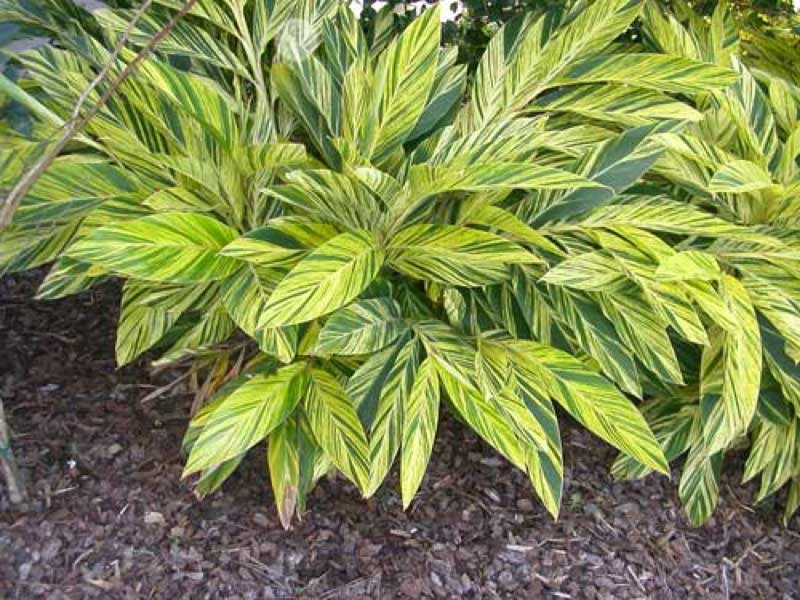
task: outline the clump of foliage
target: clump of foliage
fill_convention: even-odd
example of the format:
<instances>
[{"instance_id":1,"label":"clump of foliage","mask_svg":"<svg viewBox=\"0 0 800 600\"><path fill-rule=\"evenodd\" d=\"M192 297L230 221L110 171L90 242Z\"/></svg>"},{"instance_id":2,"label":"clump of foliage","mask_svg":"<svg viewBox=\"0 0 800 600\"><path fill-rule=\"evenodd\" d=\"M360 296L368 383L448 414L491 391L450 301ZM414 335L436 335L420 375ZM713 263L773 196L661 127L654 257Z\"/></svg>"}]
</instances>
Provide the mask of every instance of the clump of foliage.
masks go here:
<instances>
[{"instance_id":1,"label":"clump of foliage","mask_svg":"<svg viewBox=\"0 0 800 600\"><path fill-rule=\"evenodd\" d=\"M667 471L669 462L688 452L679 489L691 520L700 523L713 511L724 453L750 441L747 477L762 475L762 497L790 483L787 516L797 507L800 487L798 246L794 225L800 192L798 87L759 59L749 68L740 59L737 28L724 9L686 22L638 0L600 0L510 20L490 41L474 72L457 61L458 48L442 44L438 10L427 10L398 36L375 20L368 30L335 0L198 2L198 5L37 183L0 239L0 267L11 273L55 261L38 294L47 300L82 291L106 277L125 278L117 342L120 365L156 349L161 363L187 364L201 380L198 409L186 435L186 476L196 476L200 495L218 488L251 448L266 440L267 463L280 519L287 527L318 479L335 468L369 497L399 462L401 499L407 507L419 489L433 446L440 410L448 411L524 472L549 513L557 516L562 496L563 462L556 405L622 453L613 471L624 478ZM0 88L37 117L28 136L4 126L1 185L8 185L62 124L130 18L129 10L95 11L105 41L90 37L14 54L26 77ZM143 45L179 4L161 0L133 32L132 45ZM644 41L619 41L634 23L646 33ZM115 68L122 69L135 50L125 50Z\"/></svg>"},{"instance_id":2,"label":"clump of foliage","mask_svg":"<svg viewBox=\"0 0 800 600\"><path fill-rule=\"evenodd\" d=\"M723 5L707 20L690 13L683 22L649 4L642 19L647 42L652 48L734 69L739 76L735 84L722 91L710 91L695 98L695 106L704 116L678 133L660 136L666 151L651 172L666 179L668 194L707 207L726 220L765 238L692 238L680 243L681 252L669 261L677 268L673 277L692 284L702 281L722 286L735 282L738 292L726 300L730 320L718 314L691 377L697 386L656 397L642 407L670 459L687 452L679 493L694 523L701 523L711 515L717 499L720 468L726 452L748 439L751 448L745 467L744 481L760 476L759 501L789 483L786 516L787 520L800 504L800 444L797 414L800 404L797 392L800 332L797 321L795 215L800 205L800 90L795 79L783 77L792 69L775 67L796 50L774 37L767 54L742 53L735 23ZM643 471L623 458L615 466L616 473L625 476L639 475ZM744 34L754 44L762 44L749 31Z\"/></svg>"}]
</instances>

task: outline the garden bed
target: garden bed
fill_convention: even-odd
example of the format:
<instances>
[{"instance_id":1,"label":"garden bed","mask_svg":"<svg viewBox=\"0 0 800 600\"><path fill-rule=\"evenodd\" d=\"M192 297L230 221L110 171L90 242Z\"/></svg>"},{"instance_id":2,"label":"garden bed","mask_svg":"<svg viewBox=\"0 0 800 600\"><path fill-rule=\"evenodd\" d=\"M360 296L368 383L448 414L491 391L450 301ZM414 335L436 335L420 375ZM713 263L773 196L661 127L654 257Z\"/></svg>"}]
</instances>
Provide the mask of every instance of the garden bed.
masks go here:
<instances>
[{"instance_id":1,"label":"garden bed","mask_svg":"<svg viewBox=\"0 0 800 600\"><path fill-rule=\"evenodd\" d=\"M291 531L284 532L273 510L263 456L255 451L220 492L200 502L180 478L183 458L179 449L191 399L180 387L143 406L139 400L174 376L150 377L144 363L117 371L112 358L118 289L112 284L60 302L35 302L31 299L40 274L0 281L0 384L15 435L14 448L27 478L31 500L25 510L10 507L4 488L0 488L0 592L2 598L272 598L446 598L538 597L607 598L791 598L800 588L800 537L797 516L788 529L781 526L781 503L749 508L754 486L739 487L740 465L730 465L723 479L719 509L705 528L691 528L680 510L675 483L655 476L633 483L615 483L607 473L614 451L565 421L566 488L561 517L554 523L534 497L526 478L451 419L445 418L420 495L407 513L401 511L396 476L369 501L363 501L353 486L341 478L321 481L309 500L310 509Z\"/></svg>"}]
</instances>

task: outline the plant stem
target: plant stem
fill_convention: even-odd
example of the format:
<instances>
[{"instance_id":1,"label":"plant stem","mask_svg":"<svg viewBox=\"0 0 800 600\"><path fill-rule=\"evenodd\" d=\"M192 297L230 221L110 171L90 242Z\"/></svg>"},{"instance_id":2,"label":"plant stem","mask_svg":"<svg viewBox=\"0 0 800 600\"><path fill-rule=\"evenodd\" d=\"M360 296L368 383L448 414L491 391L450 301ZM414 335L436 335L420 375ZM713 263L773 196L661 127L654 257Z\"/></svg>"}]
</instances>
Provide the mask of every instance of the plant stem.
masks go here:
<instances>
[{"instance_id":1,"label":"plant stem","mask_svg":"<svg viewBox=\"0 0 800 600\"><path fill-rule=\"evenodd\" d=\"M27 500L24 483L16 463L10 444L10 436L4 411L2 396L0 398L0 463L7 483L9 496L11 503L15 504L19 504Z\"/></svg>"}]
</instances>

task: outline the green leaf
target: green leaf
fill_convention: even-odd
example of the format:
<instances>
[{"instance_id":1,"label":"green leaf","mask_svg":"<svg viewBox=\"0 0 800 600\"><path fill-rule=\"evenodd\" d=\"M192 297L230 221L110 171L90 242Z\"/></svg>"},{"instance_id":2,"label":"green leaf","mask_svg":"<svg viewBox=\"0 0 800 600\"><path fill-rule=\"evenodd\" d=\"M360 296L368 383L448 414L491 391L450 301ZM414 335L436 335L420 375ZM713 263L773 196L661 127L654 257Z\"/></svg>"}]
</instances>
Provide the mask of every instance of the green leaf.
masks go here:
<instances>
[{"instance_id":1,"label":"green leaf","mask_svg":"<svg viewBox=\"0 0 800 600\"><path fill-rule=\"evenodd\" d=\"M787 497L783 521L784 526L788 526L792 517L800 507L800 476L794 476L789 485L789 490Z\"/></svg>"},{"instance_id":2,"label":"green leaf","mask_svg":"<svg viewBox=\"0 0 800 600\"><path fill-rule=\"evenodd\" d=\"M526 471L526 457L512 428L505 414L499 411L494 403L488 400L475 388L465 384L450 373L447 364L435 357L437 372L446 391L451 405L465 422L471 428L492 447L518 468Z\"/></svg>"},{"instance_id":3,"label":"green leaf","mask_svg":"<svg viewBox=\"0 0 800 600\"><path fill-rule=\"evenodd\" d=\"M391 238L388 249L390 265L404 274L415 278L462 286L481 286L508 278L508 265L538 262L538 258L520 246L494 234L464 227L445 225L419 224L407 227Z\"/></svg>"},{"instance_id":4,"label":"green leaf","mask_svg":"<svg viewBox=\"0 0 800 600\"><path fill-rule=\"evenodd\" d=\"M195 485L195 492L200 499L220 488L230 475L237 469L244 457L244 454L237 457L230 459L203 471Z\"/></svg>"},{"instance_id":5,"label":"green leaf","mask_svg":"<svg viewBox=\"0 0 800 600\"><path fill-rule=\"evenodd\" d=\"M365 495L370 496L377 490L385 478L401 446L403 435L404 409L411 391L420 359L420 345L416 337L401 345L392 364L381 381L380 393L373 418L369 424L370 440L370 476Z\"/></svg>"},{"instance_id":6,"label":"green leaf","mask_svg":"<svg viewBox=\"0 0 800 600\"><path fill-rule=\"evenodd\" d=\"M737 160L726 164L715 172L709 184L709 191L716 193L733 193L737 194L755 191L772 187L773 183L770 174L762 167L752 162L745 160Z\"/></svg>"},{"instance_id":7,"label":"green leaf","mask_svg":"<svg viewBox=\"0 0 800 600\"><path fill-rule=\"evenodd\" d=\"M407 509L420 486L432 452L439 418L440 386L434 362L428 357L420 366L416 373L411 393L406 397L403 415L400 479L403 508Z\"/></svg>"},{"instance_id":8,"label":"green leaf","mask_svg":"<svg viewBox=\"0 0 800 600\"><path fill-rule=\"evenodd\" d=\"M617 262L610 256L603 252L587 252L563 261L548 271L541 280L547 284L564 286L584 290L598 291L611 288L625 279L624 273Z\"/></svg>"},{"instance_id":9,"label":"green leaf","mask_svg":"<svg viewBox=\"0 0 800 600\"><path fill-rule=\"evenodd\" d=\"M523 445L527 470L532 486L548 511L556 519L558 515L563 491L563 464L562 449L557 416L545 386L536 372L532 371L518 361L513 366L514 385L505 389L498 401L504 406L518 438Z\"/></svg>"},{"instance_id":10,"label":"green leaf","mask_svg":"<svg viewBox=\"0 0 800 600\"><path fill-rule=\"evenodd\" d=\"M274 220L267 226L251 231L227 244L219 253L223 256L227 256L259 265L272 267L293 265L311 251L337 235L336 229L332 225L283 218Z\"/></svg>"},{"instance_id":11,"label":"green leaf","mask_svg":"<svg viewBox=\"0 0 800 600\"><path fill-rule=\"evenodd\" d=\"M659 398L642 406L642 411L662 449L668 462L672 462L687 451L694 444L701 440L701 430L702 426L697 404ZM651 473L652 469L640 463L628 455L621 454L615 462L612 468L612 473L615 478L622 479L636 479L641 478Z\"/></svg>"},{"instance_id":12,"label":"green leaf","mask_svg":"<svg viewBox=\"0 0 800 600\"><path fill-rule=\"evenodd\" d=\"M60 157L48 168L36 182L14 214L13 223L17 225L27 225L41 223L63 222L84 216L105 202L113 199L140 198L144 194L130 172L97 157L77 155Z\"/></svg>"},{"instance_id":13,"label":"green leaf","mask_svg":"<svg viewBox=\"0 0 800 600\"><path fill-rule=\"evenodd\" d=\"M367 439L354 407L348 399L342 386L332 375L320 369L313 369L307 394L303 405L305 414L316 441L337 468L351 481L364 491L369 479L369 449Z\"/></svg>"},{"instance_id":14,"label":"green leaf","mask_svg":"<svg viewBox=\"0 0 800 600\"><path fill-rule=\"evenodd\" d=\"M235 230L212 218L200 214L184 213L167 213L155 215L100 228L73 245L67 253L70 258L102 267L114 273L142 280L182 283L209 281L223 279L235 271L239 263L232 259L218 255L219 250L236 237Z\"/></svg>"},{"instance_id":15,"label":"green leaf","mask_svg":"<svg viewBox=\"0 0 800 600\"><path fill-rule=\"evenodd\" d=\"M585 427L612 445L644 464L662 473L668 473L668 466L662 450L641 414L631 402L603 377L586 369L582 363L565 352L530 341L513 341L512 345L520 362L538 373L546 382L551 396Z\"/></svg>"},{"instance_id":16,"label":"green leaf","mask_svg":"<svg viewBox=\"0 0 800 600\"><path fill-rule=\"evenodd\" d=\"M724 331L717 329L711 339L711 345L704 349L701 364L701 402L704 418L704 439L707 452L713 454L724 449L737 437L745 433L755 413L758 399L762 367L762 355L761 338L754 308L747 292L740 282L731 276L724 275L720 283L721 295L739 326L738 330Z\"/></svg>"},{"instance_id":17,"label":"green leaf","mask_svg":"<svg viewBox=\"0 0 800 600\"><path fill-rule=\"evenodd\" d=\"M280 521L285 529L289 529L297 503L298 491L300 484L300 463L297 442L297 425L295 417L289 417L276 427L269 436L267 461L274 498Z\"/></svg>"},{"instance_id":18,"label":"green leaf","mask_svg":"<svg viewBox=\"0 0 800 600\"><path fill-rule=\"evenodd\" d=\"M210 467L237 456L261 441L291 414L300 401L309 382L305 363L297 363L280 369L272 375L256 375L231 392L208 417L202 431L193 446L184 471L184 476Z\"/></svg>"},{"instance_id":19,"label":"green leaf","mask_svg":"<svg viewBox=\"0 0 800 600\"><path fill-rule=\"evenodd\" d=\"M679 486L679 496L691 523L695 526L700 526L708 520L716 507L719 491L719 480L723 457L723 453L709 454L702 443L692 445L684 467Z\"/></svg>"},{"instance_id":20,"label":"green leaf","mask_svg":"<svg viewBox=\"0 0 800 600\"><path fill-rule=\"evenodd\" d=\"M566 219L607 204L616 196L631 186L651 168L663 153L663 149L654 136L664 130L669 130L674 126L667 123L643 126L628 130L616 137L597 145L591 150L585 153L575 164L574 170L588 181L594 182L597 187L578 187L572 191L554 197L548 201L547 208L527 219L533 226L541 226L549 222Z\"/></svg>"},{"instance_id":21,"label":"green leaf","mask_svg":"<svg viewBox=\"0 0 800 600\"><path fill-rule=\"evenodd\" d=\"M374 133L369 155L375 165L385 161L411 134L426 105L435 77L441 27L438 6L426 11L409 26L379 57L375 70L373 88L376 92L373 111L374 117Z\"/></svg>"},{"instance_id":22,"label":"green leaf","mask_svg":"<svg viewBox=\"0 0 800 600\"><path fill-rule=\"evenodd\" d=\"M274 327L305 322L334 311L355 299L376 278L384 259L384 254L375 241L365 230L338 235L321 246L298 263L278 285L270 297L259 323L259 327Z\"/></svg>"},{"instance_id":23,"label":"green leaf","mask_svg":"<svg viewBox=\"0 0 800 600\"><path fill-rule=\"evenodd\" d=\"M579 83L614 82L661 91L683 94L698 94L723 89L737 80L737 74L729 69L691 59L664 54L634 53L616 53L591 57L575 64L557 81L555 85L567 85Z\"/></svg>"},{"instance_id":24,"label":"green leaf","mask_svg":"<svg viewBox=\"0 0 800 600\"><path fill-rule=\"evenodd\" d=\"M359 301L339 310L330 317L321 331L317 342L316 351L323 354L338 354L342 355L367 354L380 350L392 342L408 329L404 321L399 307L395 301L388 298L377 298Z\"/></svg>"},{"instance_id":25,"label":"green leaf","mask_svg":"<svg viewBox=\"0 0 800 600\"><path fill-rule=\"evenodd\" d=\"M565 88L541 97L531 109L535 111L572 113L584 119L606 121L610 123L634 127L651 124L656 121L669 119L693 121L699 121L703 118L702 114L687 104L676 100L658 91L608 84L590 84L576 87Z\"/></svg>"},{"instance_id":26,"label":"green leaf","mask_svg":"<svg viewBox=\"0 0 800 600\"><path fill-rule=\"evenodd\" d=\"M718 262L713 255L700 251L686 251L677 253L661 261L655 273L656 279L663 281L684 281L689 280L712 281L721 278L721 272Z\"/></svg>"},{"instance_id":27,"label":"green leaf","mask_svg":"<svg viewBox=\"0 0 800 600\"><path fill-rule=\"evenodd\" d=\"M161 286L132 281L128 281L124 287L117 331L115 348L117 364L121 366L129 363L159 342L176 323L179 317L194 304L203 301L203 297L214 291L207 285L191 287L173 285Z\"/></svg>"}]
</instances>

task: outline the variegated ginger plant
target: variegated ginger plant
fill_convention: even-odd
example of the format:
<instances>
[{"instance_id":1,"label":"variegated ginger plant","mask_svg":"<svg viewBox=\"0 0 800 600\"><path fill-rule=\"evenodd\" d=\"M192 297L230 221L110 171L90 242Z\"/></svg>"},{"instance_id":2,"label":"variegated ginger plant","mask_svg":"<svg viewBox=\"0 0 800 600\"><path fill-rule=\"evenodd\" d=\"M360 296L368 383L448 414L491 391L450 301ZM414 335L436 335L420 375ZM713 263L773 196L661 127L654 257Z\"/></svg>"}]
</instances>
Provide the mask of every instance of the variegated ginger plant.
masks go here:
<instances>
[{"instance_id":1,"label":"variegated ginger plant","mask_svg":"<svg viewBox=\"0 0 800 600\"><path fill-rule=\"evenodd\" d=\"M795 229L800 201L800 88L780 70L771 70L761 56L741 53L737 27L723 3L708 22L689 12L684 23L651 3L644 12L644 29L649 47L734 69L739 75L737 82L723 91L709 91L694 98L704 118L681 131L657 136L667 150L651 171L666 180L665 195L712 211L732 225L753 232L748 236L690 237L675 247L679 252L664 252L657 272L663 277L690 286L711 286L719 291L724 302L708 312L708 338L699 357L686 366L693 386L666 390L644 405L644 412L670 460L687 453L679 492L692 522L699 524L709 518L717 502L721 463L727 451L749 441L750 451L744 474L745 481L761 475L758 501L790 484L786 512L787 521L800 504L800 426L798 422L800 370L800 315L798 301L798 240ZM614 467L617 476L640 476L647 472L623 456Z\"/></svg>"},{"instance_id":2,"label":"variegated ginger plant","mask_svg":"<svg viewBox=\"0 0 800 600\"><path fill-rule=\"evenodd\" d=\"M707 418L726 446L745 417L737 401L751 401L754 383L742 369L761 349L760 337L723 360L731 323L754 324L747 289L738 276L718 265L715 278L694 275L716 267L696 244L780 246L786 237L730 215L670 182L672 141L708 119L704 103L742 85L741 69L673 48L652 52L615 42L643 11L639 0L606 0L571 5L566 11L511 21L492 40L474 75L457 64L455 49L441 48L438 11L429 9L398 37L366 36L353 15L333 2L206 1L181 27L41 179L0 239L0 264L13 271L57 260L39 295L52 298L80 290L109 275L126 279L116 350L122 364L157 346L166 362L193 359L211 370L206 388L217 393L196 415L186 436L187 475L199 473L199 492L216 490L252 447L267 439L267 461L281 521L287 526L317 479L334 467L370 496L399 461L402 502L408 506L420 486L432 448L442 404L529 477L544 506L556 516L562 495L563 461L555 404L627 456L627 468L666 471L674 450L656 422L650 427L632 398L672 399L675 392L693 395L698 362L724 389L735 376L747 384ZM107 52L100 44L78 48L33 50L14 57L29 70L25 89L4 85L36 115L39 140L61 122ZM2 176L9 181L35 143L16 136ZM96 15L111 39L126 26L126 12L104 11ZM165 17L160 8L136 34L140 45Z\"/></svg>"}]
</instances>

